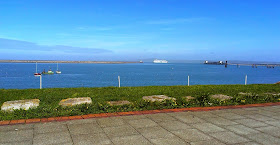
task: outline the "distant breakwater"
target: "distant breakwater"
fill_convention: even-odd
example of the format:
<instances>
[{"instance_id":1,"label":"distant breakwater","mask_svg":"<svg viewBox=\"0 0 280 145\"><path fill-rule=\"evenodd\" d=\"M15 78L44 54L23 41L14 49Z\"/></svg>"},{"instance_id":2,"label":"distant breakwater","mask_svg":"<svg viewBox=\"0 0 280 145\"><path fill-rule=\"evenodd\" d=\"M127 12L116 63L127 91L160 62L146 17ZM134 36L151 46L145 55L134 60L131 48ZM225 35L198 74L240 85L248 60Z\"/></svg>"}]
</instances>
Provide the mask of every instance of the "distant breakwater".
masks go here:
<instances>
[{"instance_id":1,"label":"distant breakwater","mask_svg":"<svg viewBox=\"0 0 280 145\"><path fill-rule=\"evenodd\" d=\"M88 63L103 64L118 64L133 63L141 63L139 62L120 61L64 61L48 60L0 60L0 63L37 63L35 62L40 63Z\"/></svg>"}]
</instances>

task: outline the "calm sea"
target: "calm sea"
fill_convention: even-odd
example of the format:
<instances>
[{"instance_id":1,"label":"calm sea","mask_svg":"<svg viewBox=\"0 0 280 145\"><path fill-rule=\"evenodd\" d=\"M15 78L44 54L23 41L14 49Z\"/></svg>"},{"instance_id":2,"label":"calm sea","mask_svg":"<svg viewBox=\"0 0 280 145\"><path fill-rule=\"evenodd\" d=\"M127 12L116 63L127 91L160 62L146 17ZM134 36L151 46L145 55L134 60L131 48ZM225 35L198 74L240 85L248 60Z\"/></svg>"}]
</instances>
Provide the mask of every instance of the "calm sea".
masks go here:
<instances>
[{"instance_id":1,"label":"calm sea","mask_svg":"<svg viewBox=\"0 0 280 145\"><path fill-rule=\"evenodd\" d=\"M158 86L163 85L167 86L178 85L187 85L188 74L190 77L190 85L207 84L244 84L245 75L248 75L248 84L259 84L274 83L280 80L280 68L278 67L269 69L265 67L252 68L251 66L242 66L238 67L234 66L229 66L226 68L222 65L208 65L200 64L178 63L160 64L147 63L137 64L59 64L59 68L63 74L45 75L42 76L43 88L93 87L118 86L118 75L121 79L121 86ZM16 89L39 88L40 77L34 77L35 67L36 67L35 63L0 63L0 88L9 89L13 88ZM56 64L44 64L38 63L38 72L42 72L45 68L47 71L50 67L54 72L56 69Z\"/></svg>"}]
</instances>

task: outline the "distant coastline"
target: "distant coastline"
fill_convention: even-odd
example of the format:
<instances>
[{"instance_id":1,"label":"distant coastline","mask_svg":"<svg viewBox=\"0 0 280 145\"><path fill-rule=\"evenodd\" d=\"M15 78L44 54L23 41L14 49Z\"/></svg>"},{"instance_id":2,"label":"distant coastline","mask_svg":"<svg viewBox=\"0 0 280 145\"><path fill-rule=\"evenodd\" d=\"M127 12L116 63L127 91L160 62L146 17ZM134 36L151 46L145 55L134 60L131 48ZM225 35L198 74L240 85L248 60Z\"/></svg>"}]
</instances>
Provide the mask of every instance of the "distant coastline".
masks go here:
<instances>
[{"instance_id":1,"label":"distant coastline","mask_svg":"<svg viewBox=\"0 0 280 145\"><path fill-rule=\"evenodd\" d=\"M37 63L35 62L40 63L88 63L103 64L118 64L133 63L141 63L139 62L122 61L66 61L50 60L0 60L0 63Z\"/></svg>"}]
</instances>

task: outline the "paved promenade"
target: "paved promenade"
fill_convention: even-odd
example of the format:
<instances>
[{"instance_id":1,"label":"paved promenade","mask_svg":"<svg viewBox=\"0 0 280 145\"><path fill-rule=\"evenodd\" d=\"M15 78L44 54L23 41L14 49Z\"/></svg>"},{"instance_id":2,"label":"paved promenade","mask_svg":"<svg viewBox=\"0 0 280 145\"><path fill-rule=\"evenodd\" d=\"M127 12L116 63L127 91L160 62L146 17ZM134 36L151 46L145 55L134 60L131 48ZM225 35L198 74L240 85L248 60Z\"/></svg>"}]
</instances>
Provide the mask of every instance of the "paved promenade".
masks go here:
<instances>
[{"instance_id":1,"label":"paved promenade","mask_svg":"<svg viewBox=\"0 0 280 145\"><path fill-rule=\"evenodd\" d=\"M255 144L280 145L280 106L259 107L238 109L229 109L212 111L198 112L157 113L159 114L138 115L115 117L99 118L76 120L60 122L36 123L30 124L14 125L0 126L0 145L11 145L32 144L36 145L45 144L70 145L75 144L79 145L104 144L110 144L121 145L126 144L131 145L135 144L144 145L156 144L161 145L167 144L174 145L183 145L187 144L196 145L202 145L213 144L211 145L234 144L251 145Z\"/></svg>"}]
</instances>

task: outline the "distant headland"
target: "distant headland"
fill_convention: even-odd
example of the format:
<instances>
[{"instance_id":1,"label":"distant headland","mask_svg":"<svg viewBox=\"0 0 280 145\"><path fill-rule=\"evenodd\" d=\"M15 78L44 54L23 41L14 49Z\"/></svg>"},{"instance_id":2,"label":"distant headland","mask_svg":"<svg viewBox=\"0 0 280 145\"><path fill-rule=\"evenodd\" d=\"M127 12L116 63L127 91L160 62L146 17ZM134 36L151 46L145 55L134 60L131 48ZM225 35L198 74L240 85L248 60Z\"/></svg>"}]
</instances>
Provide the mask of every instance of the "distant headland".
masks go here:
<instances>
[{"instance_id":1,"label":"distant headland","mask_svg":"<svg viewBox=\"0 0 280 145\"><path fill-rule=\"evenodd\" d=\"M35 62L40 63L89 63L104 64L118 64L133 63L140 63L140 62L121 61L66 61L50 60L0 60L0 63L37 63Z\"/></svg>"}]
</instances>

